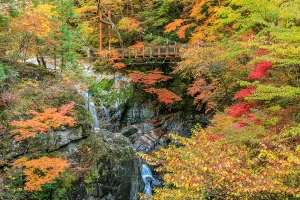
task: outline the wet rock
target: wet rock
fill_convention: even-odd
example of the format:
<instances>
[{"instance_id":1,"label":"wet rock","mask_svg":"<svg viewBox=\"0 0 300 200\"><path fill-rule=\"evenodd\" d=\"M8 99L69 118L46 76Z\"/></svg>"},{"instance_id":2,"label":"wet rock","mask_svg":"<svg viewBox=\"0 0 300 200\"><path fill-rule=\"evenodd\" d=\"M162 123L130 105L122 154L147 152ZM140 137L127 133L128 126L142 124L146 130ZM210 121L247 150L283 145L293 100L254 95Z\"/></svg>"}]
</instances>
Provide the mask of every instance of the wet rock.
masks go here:
<instances>
[{"instance_id":1,"label":"wet rock","mask_svg":"<svg viewBox=\"0 0 300 200\"><path fill-rule=\"evenodd\" d=\"M136 124L129 126L128 126L122 129L121 132L124 136L127 136L137 151L147 153L149 153L155 149L160 145L162 145L167 144L167 140L169 139L167 132L165 132L159 127L155 127L155 125L149 122L144 123Z\"/></svg>"},{"instance_id":2,"label":"wet rock","mask_svg":"<svg viewBox=\"0 0 300 200\"><path fill-rule=\"evenodd\" d=\"M132 126L128 127L126 127L121 130L122 135L126 137L130 137L131 136L139 131L138 129Z\"/></svg>"},{"instance_id":3,"label":"wet rock","mask_svg":"<svg viewBox=\"0 0 300 200\"><path fill-rule=\"evenodd\" d=\"M150 106L149 104L144 104L134 103L133 106L128 109L125 115L126 116L124 124L125 122L127 125L144 122L150 120L154 117L154 111Z\"/></svg>"}]
</instances>

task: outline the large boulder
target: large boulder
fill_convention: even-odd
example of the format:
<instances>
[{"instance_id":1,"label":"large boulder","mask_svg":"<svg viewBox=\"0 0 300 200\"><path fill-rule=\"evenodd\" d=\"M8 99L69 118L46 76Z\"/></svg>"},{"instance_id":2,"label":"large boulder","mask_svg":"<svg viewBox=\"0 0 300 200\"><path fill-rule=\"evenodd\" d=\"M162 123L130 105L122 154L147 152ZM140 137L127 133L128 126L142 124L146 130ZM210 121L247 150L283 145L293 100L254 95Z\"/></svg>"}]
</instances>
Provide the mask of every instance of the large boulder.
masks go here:
<instances>
[{"instance_id":1,"label":"large boulder","mask_svg":"<svg viewBox=\"0 0 300 200\"><path fill-rule=\"evenodd\" d=\"M116 134L102 135L100 132L90 137L89 137L85 143L78 148L69 158L76 162L80 167L89 170L83 172L75 185L77 186L70 194L70 199L77 200L122 200L138 200L139 196L138 193L142 191L144 186L141 177L141 159L137 156L134 148L127 138L126 138L120 134Z\"/></svg>"}]
</instances>

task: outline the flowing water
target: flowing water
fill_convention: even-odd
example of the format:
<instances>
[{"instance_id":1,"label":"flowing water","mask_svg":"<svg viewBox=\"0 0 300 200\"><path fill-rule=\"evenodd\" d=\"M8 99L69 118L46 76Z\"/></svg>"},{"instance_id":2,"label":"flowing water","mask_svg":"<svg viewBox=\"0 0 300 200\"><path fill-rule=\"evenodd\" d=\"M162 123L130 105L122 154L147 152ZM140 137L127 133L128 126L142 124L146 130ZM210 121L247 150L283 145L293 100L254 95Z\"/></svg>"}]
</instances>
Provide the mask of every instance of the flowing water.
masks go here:
<instances>
[{"instance_id":1,"label":"flowing water","mask_svg":"<svg viewBox=\"0 0 300 200\"><path fill-rule=\"evenodd\" d=\"M101 105L101 106L105 114L105 117L109 119L110 118L110 114L108 109L102 104Z\"/></svg>"},{"instance_id":2,"label":"flowing water","mask_svg":"<svg viewBox=\"0 0 300 200\"><path fill-rule=\"evenodd\" d=\"M152 195L152 191L151 182L155 180L153 177L151 169L146 165L144 164L142 165L141 174L142 178L145 185L143 193L148 195Z\"/></svg>"},{"instance_id":3,"label":"flowing water","mask_svg":"<svg viewBox=\"0 0 300 200\"><path fill-rule=\"evenodd\" d=\"M90 96L89 92L84 92L83 97L84 95L85 101L85 103L86 107L90 113L93 119L94 125L93 123L93 128L95 129L99 129L100 125L95 104L90 97Z\"/></svg>"},{"instance_id":4,"label":"flowing water","mask_svg":"<svg viewBox=\"0 0 300 200\"><path fill-rule=\"evenodd\" d=\"M86 107L93 119L93 127L95 131L100 129L100 124L98 116L96 107L91 95L88 91L84 91L80 89L80 84L78 84L77 87L79 93L84 97L85 101L85 105ZM154 179L153 175L151 170L147 165L143 164L141 170L141 176L145 186L144 187L143 193L148 195L152 195L152 185L156 185L158 180ZM86 77L96 76L98 81L102 79L107 77L107 75L98 74L96 75L91 68L89 64L83 64L82 67L83 72ZM100 105L104 112L106 118L110 119L110 113L108 109L102 104ZM119 84L123 81L124 77L115 77L115 85ZM32 63L37 64L35 58L31 59L27 61ZM119 103L120 102L116 101L115 106L117 108L119 107ZM118 112L113 115L119 115L122 113Z\"/></svg>"}]
</instances>

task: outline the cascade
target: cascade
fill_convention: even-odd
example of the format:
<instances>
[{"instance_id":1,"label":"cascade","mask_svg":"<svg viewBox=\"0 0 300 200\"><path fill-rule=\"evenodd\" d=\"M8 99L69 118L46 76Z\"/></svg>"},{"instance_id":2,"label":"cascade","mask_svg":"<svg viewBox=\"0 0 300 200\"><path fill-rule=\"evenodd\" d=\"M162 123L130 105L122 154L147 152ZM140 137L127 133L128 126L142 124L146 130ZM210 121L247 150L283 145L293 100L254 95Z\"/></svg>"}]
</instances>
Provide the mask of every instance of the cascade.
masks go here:
<instances>
[{"instance_id":1,"label":"cascade","mask_svg":"<svg viewBox=\"0 0 300 200\"><path fill-rule=\"evenodd\" d=\"M108 109L102 104L101 105L101 106L105 114L106 119L107 118L110 118L110 114Z\"/></svg>"},{"instance_id":2,"label":"cascade","mask_svg":"<svg viewBox=\"0 0 300 200\"><path fill-rule=\"evenodd\" d=\"M97 115L97 111L95 105L95 104L90 97L89 92L84 92L83 97L84 95L85 101L85 103L86 107L90 113L93 119L94 125L94 129L99 129L99 120Z\"/></svg>"},{"instance_id":3,"label":"cascade","mask_svg":"<svg viewBox=\"0 0 300 200\"><path fill-rule=\"evenodd\" d=\"M141 174L142 178L145 185L143 193L145 194L152 195L152 191L151 182L156 180L153 177L151 169L146 165L144 164L142 165Z\"/></svg>"}]
</instances>

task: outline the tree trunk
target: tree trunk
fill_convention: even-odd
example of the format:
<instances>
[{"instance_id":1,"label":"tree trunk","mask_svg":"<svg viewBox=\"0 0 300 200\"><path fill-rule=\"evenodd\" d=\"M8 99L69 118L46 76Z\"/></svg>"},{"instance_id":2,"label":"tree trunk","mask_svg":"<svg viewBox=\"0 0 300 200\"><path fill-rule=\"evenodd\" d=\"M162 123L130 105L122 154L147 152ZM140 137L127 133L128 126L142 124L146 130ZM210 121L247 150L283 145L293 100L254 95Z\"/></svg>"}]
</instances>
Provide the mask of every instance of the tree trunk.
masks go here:
<instances>
[{"instance_id":1,"label":"tree trunk","mask_svg":"<svg viewBox=\"0 0 300 200\"><path fill-rule=\"evenodd\" d=\"M46 70L47 68L47 64L43 56L41 58L42 65Z\"/></svg>"},{"instance_id":2,"label":"tree trunk","mask_svg":"<svg viewBox=\"0 0 300 200\"><path fill-rule=\"evenodd\" d=\"M54 69L56 73L57 66L57 62L56 53L56 49L54 49Z\"/></svg>"}]
</instances>

